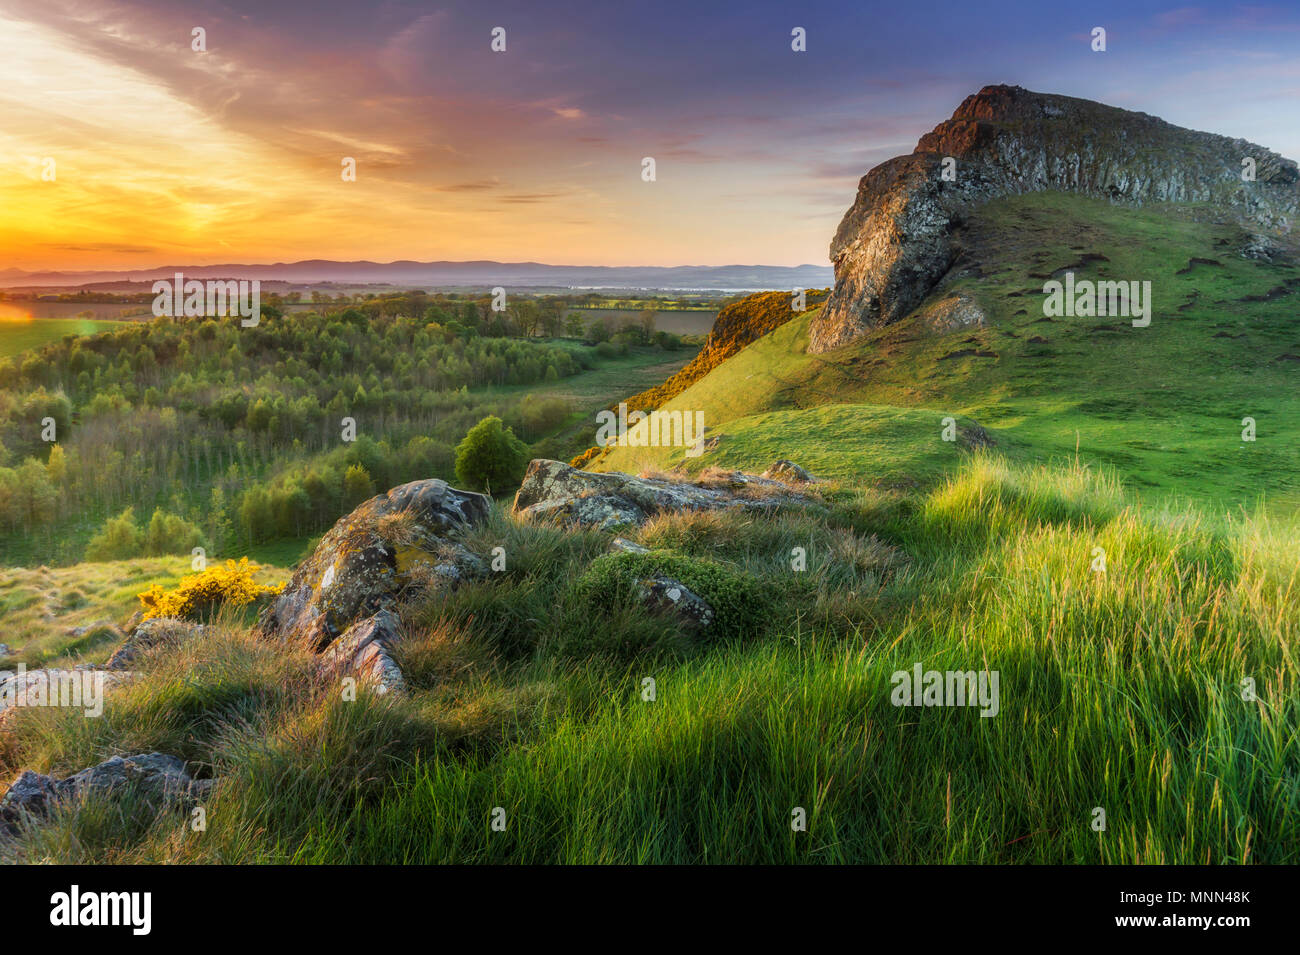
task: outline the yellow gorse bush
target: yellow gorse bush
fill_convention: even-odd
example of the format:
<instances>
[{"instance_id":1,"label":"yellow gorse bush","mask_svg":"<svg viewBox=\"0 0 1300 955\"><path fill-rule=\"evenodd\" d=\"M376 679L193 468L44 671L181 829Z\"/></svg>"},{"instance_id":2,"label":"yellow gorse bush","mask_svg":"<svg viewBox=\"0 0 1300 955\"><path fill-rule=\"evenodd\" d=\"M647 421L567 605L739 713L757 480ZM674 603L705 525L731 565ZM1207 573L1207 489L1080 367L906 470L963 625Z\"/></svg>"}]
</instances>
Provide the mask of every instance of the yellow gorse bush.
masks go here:
<instances>
[{"instance_id":1,"label":"yellow gorse bush","mask_svg":"<svg viewBox=\"0 0 1300 955\"><path fill-rule=\"evenodd\" d=\"M142 604L145 618L167 617L192 618L214 609L222 603L228 603L234 606L244 606L263 596L279 594L285 585L265 586L256 582L252 576L261 566L251 562L245 557L237 561L227 560L225 564L182 578L175 590L167 591L157 584L138 596Z\"/></svg>"}]
</instances>

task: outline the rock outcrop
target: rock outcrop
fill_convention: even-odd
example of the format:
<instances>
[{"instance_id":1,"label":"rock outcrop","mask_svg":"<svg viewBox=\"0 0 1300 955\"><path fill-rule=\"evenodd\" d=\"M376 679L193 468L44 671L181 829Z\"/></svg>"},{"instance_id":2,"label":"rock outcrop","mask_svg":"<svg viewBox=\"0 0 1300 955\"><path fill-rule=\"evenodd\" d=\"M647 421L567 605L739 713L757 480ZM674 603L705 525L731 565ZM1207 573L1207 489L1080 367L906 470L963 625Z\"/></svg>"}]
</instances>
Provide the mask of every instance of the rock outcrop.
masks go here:
<instances>
[{"instance_id":1,"label":"rock outcrop","mask_svg":"<svg viewBox=\"0 0 1300 955\"><path fill-rule=\"evenodd\" d=\"M350 675L379 695L404 693L406 689L405 679L392 654L392 648L400 640L400 626L397 615L387 609L354 624L326 649L320 659L320 668L323 675L334 678Z\"/></svg>"},{"instance_id":2,"label":"rock outcrop","mask_svg":"<svg viewBox=\"0 0 1300 955\"><path fill-rule=\"evenodd\" d=\"M12 833L23 816L43 816L58 803L75 799L93 790L109 791L133 784L146 797L158 800L182 798L201 799L210 791L213 780L196 780L188 773L184 760L158 752L125 757L117 756L63 779L29 771L22 773L0 800L0 831Z\"/></svg>"},{"instance_id":3,"label":"rock outcrop","mask_svg":"<svg viewBox=\"0 0 1300 955\"><path fill-rule=\"evenodd\" d=\"M258 624L264 634L293 639L321 651L353 625L395 605L398 595L406 588L426 589L447 586L486 571L483 560L466 549L456 538L489 515L490 501L485 495L455 489L438 479L403 484L362 504L332 527L309 557L297 569L287 587L262 614Z\"/></svg>"},{"instance_id":4,"label":"rock outcrop","mask_svg":"<svg viewBox=\"0 0 1300 955\"><path fill-rule=\"evenodd\" d=\"M738 508L758 512L771 511L788 505L809 506L809 499L780 481L736 472L708 472L696 481L630 475L619 472L602 473L581 471L559 461L538 459L531 461L513 505L515 513L531 518L606 529L627 525L639 525L660 512Z\"/></svg>"},{"instance_id":5,"label":"rock outcrop","mask_svg":"<svg viewBox=\"0 0 1300 955\"><path fill-rule=\"evenodd\" d=\"M126 639L113 653L105 665L108 670L117 671L129 669L146 651L161 645L177 645L191 638L200 636L207 630L204 625L175 618L159 617L144 620L137 625Z\"/></svg>"},{"instance_id":6,"label":"rock outcrop","mask_svg":"<svg viewBox=\"0 0 1300 955\"><path fill-rule=\"evenodd\" d=\"M791 291L757 293L726 305L719 312L700 352L686 365L664 383L625 400L628 409L649 411L660 407L728 358L797 316L795 297ZM805 294L803 308L813 308L824 300L825 292L809 291Z\"/></svg>"},{"instance_id":7,"label":"rock outcrop","mask_svg":"<svg viewBox=\"0 0 1300 955\"><path fill-rule=\"evenodd\" d=\"M50 668L26 669L20 665L14 672L0 670L0 729L4 728L12 713L27 707L66 706L84 711L93 709L103 702L98 693L126 684L136 678L136 672L121 670L111 670L97 665L81 664L70 669Z\"/></svg>"},{"instance_id":8,"label":"rock outcrop","mask_svg":"<svg viewBox=\"0 0 1300 955\"><path fill-rule=\"evenodd\" d=\"M951 118L921 138L915 151L876 166L860 181L855 202L843 218L830 247L837 285L811 326L809 351L818 354L850 343L872 328L899 320L918 306L957 258L953 238L972 208L995 197L1057 189L1122 202L1209 202L1254 233L1289 234L1300 211L1300 171L1295 162L1247 141L1179 128L1150 115L1065 96L1030 92L1019 87L989 86L964 101ZM1242 181L1243 159L1254 161L1255 181ZM945 159L955 160L952 179L944 179Z\"/></svg>"}]
</instances>

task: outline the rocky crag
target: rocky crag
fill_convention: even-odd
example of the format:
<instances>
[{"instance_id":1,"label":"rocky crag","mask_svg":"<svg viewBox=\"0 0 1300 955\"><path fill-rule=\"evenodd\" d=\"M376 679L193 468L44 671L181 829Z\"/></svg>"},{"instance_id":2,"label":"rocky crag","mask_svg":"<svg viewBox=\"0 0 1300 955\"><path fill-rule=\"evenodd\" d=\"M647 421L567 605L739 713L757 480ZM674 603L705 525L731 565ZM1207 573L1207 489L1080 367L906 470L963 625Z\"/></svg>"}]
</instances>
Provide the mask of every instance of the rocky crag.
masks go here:
<instances>
[{"instance_id":1,"label":"rocky crag","mask_svg":"<svg viewBox=\"0 0 1300 955\"><path fill-rule=\"evenodd\" d=\"M958 258L954 237L973 208L991 199L1055 189L1132 204L1155 202L1208 203L1217 215L1238 222L1244 228L1242 255L1263 259L1286 249L1300 210L1300 173L1295 162L1247 141L1180 128L1149 115L1071 97L1031 92L1019 87L990 86L967 98L950 118L922 137L915 151L877 166L861 179L855 201L842 220L829 249L837 278L834 290L811 327L809 351L819 354L852 342L868 330L900 320L920 303ZM1246 159L1254 163L1254 181L1243 179Z\"/></svg>"}]
</instances>

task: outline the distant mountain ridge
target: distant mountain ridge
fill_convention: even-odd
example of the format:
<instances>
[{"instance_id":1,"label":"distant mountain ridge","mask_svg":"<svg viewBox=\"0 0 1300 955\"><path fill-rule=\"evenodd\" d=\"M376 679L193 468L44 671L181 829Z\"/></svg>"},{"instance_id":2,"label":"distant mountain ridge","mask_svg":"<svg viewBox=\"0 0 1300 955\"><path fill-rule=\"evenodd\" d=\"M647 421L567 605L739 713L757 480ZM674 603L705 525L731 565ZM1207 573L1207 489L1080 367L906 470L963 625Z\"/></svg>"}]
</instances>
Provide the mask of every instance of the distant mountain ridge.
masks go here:
<instances>
[{"instance_id":1,"label":"distant mountain ridge","mask_svg":"<svg viewBox=\"0 0 1300 955\"><path fill-rule=\"evenodd\" d=\"M407 260L385 263L363 261L344 262L318 259L287 263L259 264L177 265L138 270L28 272L14 269L0 270L0 286L75 286L118 281L148 282L172 278L177 271L194 278L236 278L298 282L324 282L382 284L421 286L527 286L653 289L761 290L827 287L834 277L831 267L814 265L784 266L747 265L658 267L550 265L536 262L504 263L486 260L419 262Z\"/></svg>"}]
</instances>

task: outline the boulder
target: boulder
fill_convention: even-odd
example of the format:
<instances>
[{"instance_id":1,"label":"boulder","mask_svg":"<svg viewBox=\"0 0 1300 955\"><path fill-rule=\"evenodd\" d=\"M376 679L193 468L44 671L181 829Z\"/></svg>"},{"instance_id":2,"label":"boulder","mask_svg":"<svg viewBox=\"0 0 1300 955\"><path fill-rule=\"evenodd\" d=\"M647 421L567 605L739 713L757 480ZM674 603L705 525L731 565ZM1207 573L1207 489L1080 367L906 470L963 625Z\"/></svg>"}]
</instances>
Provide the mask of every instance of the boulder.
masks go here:
<instances>
[{"instance_id":1,"label":"boulder","mask_svg":"<svg viewBox=\"0 0 1300 955\"><path fill-rule=\"evenodd\" d=\"M1255 233L1246 235L1239 251L1241 257L1257 261L1274 264L1293 264L1294 256L1285 248L1268 236Z\"/></svg>"},{"instance_id":2,"label":"boulder","mask_svg":"<svg viewBox=\"0 0 1300 955\"><path fill-rule=\"evenodd\" d=\"M982 327L987 324L986 315L975 300L969 296L958 293L942 298L927 307L924 312L924 320L932 330L939 334Z\"/></svg>"},{"instance_id":3,"label":"boulder","mask_svg":"<svg viewBox=\"0 0 1300 955\"><path fill-rule=\"evenodd\" d=\"M959 442L965 449L973 451L994 447L996 443L991 434L980 425L974 424L968 426L959 425L957 431Z\"/></svg>"},{"instance_id":4,"label":"boulder","mask_svg":"<svg viewBox=\"0 0 1300 955\"><path fill-rule=\"evenodd\" d=\"M187 771L185 762L176 757L156 752L125 757L117 756L63 779L25 770L11 786L0 801L0 828L12 832L24 815L35 816L43 815L59 802L74 799L92 790L110 791L129 784L136 786L143 795L158 800L180 798L200 798L209 791L212 783L208 780L194 780Z\"/></svg>"},{"instance_id":5,"label":"boulder","mask_svg":"<svg viewBox=\"0 0 1300 955\"><path fill-rule=\"evenodd\" d=\"M363 686L368 686L380 695L405 692L406 684L400 669L391 654L391 649L400 638L400 626L397 616L389 610L382 610L376 614L354 624L327 648L321 656L320 667L322 675L333 678L348 675L354 675Z\"/></svg>"},{"instance_id":6,"label":"boulder","mask_svg":"<svg viewBox=\"0 0 1300 955\"><path fill-rule=\"evenodd\" d=\"M282 593L263 611L258 626L264 634L301 641L317 650L325 648L356 622L393 606L403 589L448 586L484 571L483 562L453 539L487 517L491 502L485 495L454 489L437 478L408 483L368 500L335 524L308 558L303 561Z\"/></svg>"},{"instance_id":7,"label":"boulder","mask_svg":"<svg viewBox=\"0 0 1300 955\"><path fill-rule=\"evenodd\" d=\"M782 458L773 463L761 476L762 478L781 481L789 483L812 483L817 480L810 472L798 465Z\"/></svg>"},{"instance_id":8,"label":"boulder","mask_svg":"<svg viewBox=\"0 0 1300 955\"><path fill-rule=\"evenodd\" d=\"M177 618L159 617L144 619L115 651L106 663L106 669L116 671L125 670L132 666L144 652L160 645L177 645L193 637L203 635L207 628L203 625Z\"/></svg>"},{"instance_id":9,"label":"boulder","mask_svg":"<svg viewBox=\"0 0 1300 955\"><path fill-rule=\"evenodd\" d=\"M713 608L707 601L677 580L663 576L652 576L641 581L639 587L639 598L651 610L676 618L685 632L696 633L707 628L713 623L715 615Z\"/></svg>"},{"instance_id":10,"label":"boulder","mask_svg":"<svg viewBox=\"0 0 1300 955\"><path fill-rule=\"evenodd\" d=\"M616 537L611 543L611 550L629 553L645 554L650 552L649 549L631 540L621 537Z\"/></svg>"},{"instance_id":11,"label":"boulder","mask_svg":"<svg viewBox=\"0 0 1300 955\"><path fill-rule=\"evenodd\" d=\"M710 471L695 481L643 476L636 477L620 472L598 473L578 470L560 461L533 459L512 507L515 513L526 517L605 529L627 525L641 525L653 515L664 512L738 508L757 513L794 505L807 506L809 500L778 481L738 472Z\"/></svg>"}]
</instances>

